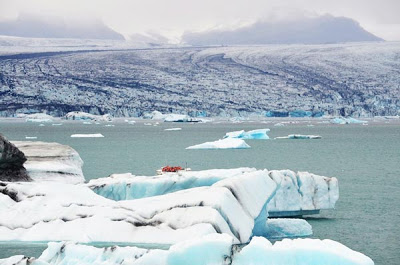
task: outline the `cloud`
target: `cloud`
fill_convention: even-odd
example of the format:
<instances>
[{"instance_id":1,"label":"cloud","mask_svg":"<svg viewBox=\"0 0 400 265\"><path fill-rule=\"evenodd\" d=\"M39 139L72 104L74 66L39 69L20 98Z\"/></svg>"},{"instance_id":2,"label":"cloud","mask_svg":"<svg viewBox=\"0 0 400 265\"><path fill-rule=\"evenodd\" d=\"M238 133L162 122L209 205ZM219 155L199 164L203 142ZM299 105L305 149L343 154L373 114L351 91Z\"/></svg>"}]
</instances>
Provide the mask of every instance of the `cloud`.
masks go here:
<instances>
[{"instance_id":1,"label":"cloud","mask_svg":"<svg viewBox=\"0 0 400 265\"><path fill-rule=\"evenodd\" d=\"M9 19L21 12L37 14L43 16L55 16L62 17L68 20L77 19L89 21L94 18L100 18L108 25L114 29L126 35L136 32L143 32L154 30L176 34L185 30L198 30L223 25L233 25L246 23L260 19L289 19L294 16L303 15L320 15L328 13L337 16L344 16L352 18L360 22L363 27L384 38L400 40L400 28L395 25L400 25L400 17L397 13L400 8L400 1L396 0L315 0L195 0L74 0L0 0L0 19Z\"/></svg>"}]
</instances>

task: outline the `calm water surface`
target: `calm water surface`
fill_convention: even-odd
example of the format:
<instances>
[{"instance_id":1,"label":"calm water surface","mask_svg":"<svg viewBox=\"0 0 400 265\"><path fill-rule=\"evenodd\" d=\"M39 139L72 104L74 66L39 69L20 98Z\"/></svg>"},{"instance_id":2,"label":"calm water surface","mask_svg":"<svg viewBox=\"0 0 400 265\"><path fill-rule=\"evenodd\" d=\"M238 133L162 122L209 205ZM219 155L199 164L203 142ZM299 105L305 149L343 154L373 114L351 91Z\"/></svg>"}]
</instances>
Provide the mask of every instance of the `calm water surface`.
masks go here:
<instances>
[{"instance_id":1,"label":"calm water surface","mask_svg":"<svg viewBox=\"0 0 400 265\"><path fill-rule=\"evenodd\" d=\"M88 125L77 122L63 122L63 126L51 126L51 124L41 127L33 123L0 121L0 132L11 140L25 140L25 136L37 136L40 141L53 141L69 145L78 151L85 163L83 170L87 180L107 176L113 173L131 172L137 175L155 175L155 170L165 165L177 165L188 166L195 170L216 168L255 167L261 169L289 169L297 171L306 171L327 176L334 176L339 179L340 197L335 210L324 212L319 215L305 218L312 224L315 238L329 238L340 242L371 257L376 264L398 265L400 257L400 123L371 123L367 126L357 125L335 125L314 123L312 128L307 123L289 124L283 127L274 127L272 123L267 124L258 122L230 123L182 124L161 123L157 126L147 126L141 121L133 125L122 122L116 122L114 127L106 127L105 123ZM248 130L259 128L271 128L270 137L283 136L294 133L305 134L317 134L322 136L322 140L246 140L252 148L244 150L185 150L188 146L221 138L226 132L243 129ZM14 243L0 242L0 258L18 254L38 257L45 247L44 243ZM73 133L102 133L105 138L70 138ZM164 131L165 128L182 127L182 131Z\"/></svg>"}]
</instances>

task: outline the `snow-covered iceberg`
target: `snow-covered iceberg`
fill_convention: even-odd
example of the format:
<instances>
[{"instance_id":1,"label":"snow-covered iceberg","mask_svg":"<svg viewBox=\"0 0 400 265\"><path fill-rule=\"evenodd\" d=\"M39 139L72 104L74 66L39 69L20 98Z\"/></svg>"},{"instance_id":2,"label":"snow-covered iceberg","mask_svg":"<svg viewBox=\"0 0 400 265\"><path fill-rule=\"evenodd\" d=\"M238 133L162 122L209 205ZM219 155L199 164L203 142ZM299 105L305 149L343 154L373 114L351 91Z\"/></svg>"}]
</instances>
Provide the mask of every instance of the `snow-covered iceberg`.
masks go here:
<instances>
[{"instance_id":1,"label":"snow-covered iceberg","mask_svg":"<svg viewBox=\"0 0 400 265\"><path fill-rule=\"evenodd\" d=\"M52 122L54 118L54 117L51 116L47 114L43 113L38 113L34 114L30 114L25 116L26 121L29 122L36 122L40 123L47 122Z\"/></svg>"},{"instance_id":2,"label":"snow-covered iceberg","mask_svg":"<svg viewBox=\"0 0 400 265\"><path fill-rule=\"evenodd\" d=\"M344 117L336 117L330 120L330 122L334 124L343 124L341 125L348 124L365 124L369 122L361 120L360 120L350 117L346 118Z\"/></svg>"},{"instance_id":3,"label":"snow-covered iceberg","mask_svg":"<svg viewBox=\"0 0 400 265\"><path fill-rule=\"evenodd\" d=\"M370 258L339 243L331 240L305 239L286 239L273 244L265 238L254 237L249 244L241 248L234 245L231 238L226 235L209 235L203 237L190 240L173 245L168 250L156 249L147 249L135 247L120 247L116 246L100 248L73 243L55 242L49 243L47 248L38 259L26 257L21 255L0 260L0 265L56 265L69 264L90 265L95 264L114 265L129 264L152 265L222 265L226 264L239 265L313 265L373 265L374 263Z\"/></svg>"},{"instance_id":4,"label":"snow-covered iceberg","mask_svg":"<svg viewBox=\"0 0 400 265\"><path fill-rule=\"evenodd\" d=\"M225 138L215 141L211 142L207 142L200 144L187 147L186 149L243 149L250 148L250 147L244 140L235 138Z\"/></svg>"},{"instance_id":5,"label":"snow-covered iceberg","mask_svg":"<svg viewBox=\"0 0 400 265\"><path fill-rule=\"evenodd\" d=\"M126 242L170 244L211 234L224 233L230 236L235 243L247 243L253 234L253 229L262 229L266 219L265 212L265 207L276 192L277 184L270 178L266 177L265 173L256 171L233 177L224 179L208 187L201 187L183 190L163 195L134 200L118 201L110 200L98 195L84 185L75 185L56 182L0 183L0 211L7 214L0 215L0 240L37 241L72 240L80 242Z\"/></svg>"},{"instance_id":6,"label":"snow-covered iceberg","mask_svg":"<svg viewBox=\"0 0 400 265\"><path fill-rule=\"evenodd\" d=\"M289 134L291 135L280 137L276 137L273 139L321 139L322 137L318 135L310 135L294 134Z\"/></svg>"},{"instance_id":7,"label":"snow-covered iceberg","mask_svg":"<svg viewBox=\"0 0 400 265\"><path fill-rule=\"evenodd\" d=\"M275 195L271 200L268 206L269 215L274 217L285 216L293 216L306 214L317 213L322 209L333 209L339 196L338 182L336 178L330 177L320 176L306 172L295 172L288 170L257 170L254 168L237 168L235 169L219 169L199 171L182 171L175 173L166 173L162 175L152 176L135 176L129 173L125 174L114 174L106 178L93 179L87 185L95 192L100 195L113 200L130 200L160 195L195 187L210 186L221 180L238 177L251 173L263 174L267 178L272 179L276 184L278 188Z\"/></svg>"},{"instance_id":8,"label":"snow-covered iceberg","mask_svg":"<svg viewBox=\"0 0 400 265\"><path fill-rule=\"evenodd\" d=\"M27 160L24 164L24 166L27 170L28 175L35 181L56 181L70 183L80 183L84 182L84 178L82 170L83 162L78 153L71 147L57 143L34 141L13 141L12 143L20 149L26 156Z\"/></svg>"},{"instance_id":9,"label":"snow-covered iceberg","mask_svg":"<svg viewBox=\"0 0 400 265\"><path fill-rule=\"evenodd\" d=\"M96 115L84 112L74 111L73 112L69 112L63 117L68 120L88 121L105 121L109 122L113 120L112 119L111 115L107 114L101 115Z\"/></svg>"},{"instance_id":10,"label":"snow-covered iceberg","mask_svg":"<svg viewBox=\"0 0 400 265\"><path fill-rule=\"evenodd\" d=\"M248 139L269 139L269 137L266 133L270 131L270 129L255 129L257 130L253 130L247 131L247 132L243 130L231 132L225 133L227 134L223 137L225 138L229 138Z\"/></svg>"}]
</instances>

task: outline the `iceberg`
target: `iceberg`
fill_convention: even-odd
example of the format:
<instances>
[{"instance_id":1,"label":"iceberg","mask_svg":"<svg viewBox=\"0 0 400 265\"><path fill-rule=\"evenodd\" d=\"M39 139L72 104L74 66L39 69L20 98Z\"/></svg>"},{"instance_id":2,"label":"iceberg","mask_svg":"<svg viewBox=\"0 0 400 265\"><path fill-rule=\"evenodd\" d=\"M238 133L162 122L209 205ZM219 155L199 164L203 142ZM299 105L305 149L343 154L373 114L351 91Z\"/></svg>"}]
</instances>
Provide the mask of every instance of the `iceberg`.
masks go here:
<instances>
[{"instance_id":1,"label":"iceberg","mask_svg":"<svg viewBox=\"0 0 400 265\"><path fill-rule=\"evenodd\" d=\"M312 236L312 228L310 224L306 220L302 219L276 218L271 218L266 221L266 228L262 236L270 239L279 238L301 237Z\"/></svg>"},{"instance_id":2,"label":"iceberg","mask_svg":"<svg viewBox=\"0 0 400 265\"><path fill-rule=\"evenodd\" d=\"M83 162L78 153L71 147L57 143L53 143L36 141L13 141L12 143L25 154L27 160L24 164L28 174L34 181L58 181L68 183L82 183L85 181L82 170Z\"/></svg>"},{"instance_id":3,"label":"iceberg","mask_svg":"<svg viewBox=\"0 0 400 265\"><path fill-rule=\"evenodd\" d=\"M47 122L52 122L54 118L54 117L51 116L44 113L37 113L35 114L30 114L25 116L26 121L29 122L36 122L40 123Z\"/></svg>"},{"instance_id":4,"label":"iceberg","mask_svg":"<svg viewBox=\"0 0 400 265\"><path fill-rule=\"evenodd\" d=\"M179 114L166 114L164 118L164 122L198 122L201 120L194 118L193 118L187 115Z\"/></svg>"},{"instance_id":5,"label":"iceberg","mask_svg":"<svg viewBox=\"0 0 400 265\"><path fill-rule=\"evenodd\" d=\"M245 141L241 139L231 138L225 138L223 139L211 142L207 142L200 144L187 147L186 149L243 149L250 148L250 147Z\"/></svg>"},{"instance_id":6,"label":"iceberg","mask_svg":"<svg viewBox=\"0 0 400 265\"><path fill-rule=\"evenodd\" d=\"M291 135L280 137L276 137L273 139L321 139L322 137L318 135L307 135L295 134L291 134Z\"/></svg>"},{"instance_id":7,"label":"iceberg","mask_svg":"<svg viewBox=\"0 0 400 265\"><path fill-rule=\"evenodd\" d=\"M270 129L255 129L257 130L253 130L245 132L244 130L237 131L231 132L225 133L227 134L223 137L225 138L229 138L248 139L269 139L269 137L266 133L270 131Z\"/></svg>"},{"instance_id":8,"label":"iceberg","mask_svg":"<svg viewBox=\"0 0 400 265\"><path fill-rule=\"evenodd\" d=\"M341 117L336 117L330 120L330 122L334 124L343 124L341 125L348 124L364 124L368 123L367 121L359 120L356 119L351 117L347 118Z\"/></svg>"},{"instance_id":9,"label":"iceberg","mask_svg":"<svg viewBox=\"0 0 400 265\"><path fill-rule=\"evenodd\" d=\"M112 120L112 119L111 115L107 114L101 115L96 115L84 112L74 111L73 112L69 112L63 117L67 120L89 121L104 121L111 122Z\"/></svg>"},{"instance_id":10,"label":"iceberg","mask_svg":"<svg viewBox=\"0 0 400 265\"><path fill-rule=\"evenodd\" d=\"M321 176L305 172L295 172L288 170L258 170L254 168L238 168L234 169L218 169L198 171L187 171L171 172L155 176L135 176L129 173L123 174L114 174L109 177L90 180L87 186L96 193L104 197L114 200L130 200L156 196L178 191L197 187L210 186L221 180L239 177L251 173L264 175L265 178L273 179L278 188L268 206L269 215L273 217L285 216L293 216L317 213L322 209L333 209L339 197L339 193L338 182L336 178Z\"/></svg>"},{"instance_id":11,"label":"iceberg","mask_svg":"<svg viewBox=\"0 0 400 265\"><path fill-rule=\"evenodd\" d=\"M373 261L368 257L332 240L306 239L285 239L274 244L262 237L254 237L249 244L242 248L235 246L229 236L223 234L219 235L208 235L203 237L182 242L172 245L168 250L156 249L147 249L129 246L125 247L114 246L101 248L68 242L48 242L48 247L38 259L31 258L20 255L0 260L1 265L53 265L72 264L87 265L98 264L111 265L130 264L153 265L222 265L226 264L239 265L305 265L374 265Z\"/></svg>"},{"instance_id":12,"label":"iceberg","mask_svg":"<svg viewBox=\"0 0 400 265\"><path fill-rule=\"evenodd\" d=\"M94 134L72 134L71 137L74 138L100 138L105 137L102 134L98 133Z\"/></svg>"},{"instance_id":13,"label":"iceberg","mask_svg":"<svg viewBox=\"0 0 400 265\"><path fill-rule=\"evenodd\" d=\"M181 128L169 128L165 129L165 131L179 131L183 129Z\"/></svg>"},{"instance_id":14,"label":"iceberg","mask_svg":"<svg viewBox=\"0 0 400 265\"><path fill-rule=\"evenodd\" d=\"M0 241L50 241L71 240L79 242L123 242L169 244L180 242L210 234L226 234L230 236L234 243L247 243L259 223L259 215L264 219L263 213L267 204L275 194L277 187L276 183L262 172L255 171L224 179L210 186L187 189L163 195L133 200L119 201L110 200L98 195L83 184L72 184L57 182L22 182L14 183L0 182L0 211L7 214L0 215Z\"/></svg>"}]
</instances>

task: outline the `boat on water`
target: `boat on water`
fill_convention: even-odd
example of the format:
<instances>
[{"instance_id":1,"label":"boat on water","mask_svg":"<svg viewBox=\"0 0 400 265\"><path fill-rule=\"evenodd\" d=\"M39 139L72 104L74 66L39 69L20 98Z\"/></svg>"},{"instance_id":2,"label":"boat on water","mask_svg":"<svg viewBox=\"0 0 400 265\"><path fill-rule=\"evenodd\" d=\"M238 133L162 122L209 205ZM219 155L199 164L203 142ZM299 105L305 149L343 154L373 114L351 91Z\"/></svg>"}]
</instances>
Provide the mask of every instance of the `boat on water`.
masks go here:
<instances>
[{"instance_id":1,"label":"boat on water","mask_svg":"<svg viewBox=\"0 0 400 265\"><path fill-rule=\"evenodd\" d=\"M156 170L156 173L159 175L161 175L165 173L172 172L190 171L191 171L191 168L184 168L180 166L167 166L169 165L165 166L160 169Z\"/></svg>"}]
</instances>

